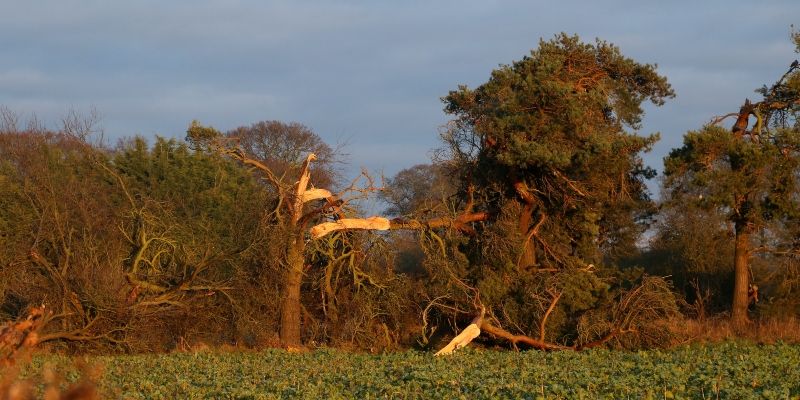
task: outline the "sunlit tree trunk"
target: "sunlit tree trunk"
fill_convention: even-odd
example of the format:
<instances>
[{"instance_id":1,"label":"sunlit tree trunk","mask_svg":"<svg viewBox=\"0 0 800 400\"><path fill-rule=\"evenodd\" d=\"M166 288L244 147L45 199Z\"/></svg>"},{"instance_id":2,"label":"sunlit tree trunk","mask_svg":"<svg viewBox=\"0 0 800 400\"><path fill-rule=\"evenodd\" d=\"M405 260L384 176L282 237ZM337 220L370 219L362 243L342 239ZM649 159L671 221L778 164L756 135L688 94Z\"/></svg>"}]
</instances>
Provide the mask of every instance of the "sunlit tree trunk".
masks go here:
<instances>
[{"instance_id":1,"label":"sunlit tree trunk","mask_svg":"<svg viewBox=\"0 0 800 400\"><path fill-rule=\"evenodd\" d=\"M750 251L750 232L746 223L742 222L737 222L735 228L735 234L734 273L734 289L731 319L735 325L740 325L750 321L747 314L748 310L749 265Z\"/></svg>"},{"instance_id":2,"label":"sunlit tree trunk","mask_svg":"<svg viewBox=\"0 0 800 400\"><path fill-rule=\"evenodd\" d=\"M302 344L301 337L301 287L303 275L304 258L305 244L302 238L293 237L289 243L286 261L287 262L284 279L284 292L281 310L280 340L282 345L288 347L297 347Z\"/></svg>"},{"instance_id":3,"label":"sunlit tree trunk","mask_svg":"<svg viewBox=\"0 0 800 400\"><path fill-rule=\"evenodd\" d=\"M529 203L524 205L522 212L520 216L518 229L520 235L523 239L522 248L522 252L519 264L519 267L524 268L533 268L536 264L536 251L534 243L530 230L533 229L532 224L533 205Z\"/></svg>"}]
</instances>

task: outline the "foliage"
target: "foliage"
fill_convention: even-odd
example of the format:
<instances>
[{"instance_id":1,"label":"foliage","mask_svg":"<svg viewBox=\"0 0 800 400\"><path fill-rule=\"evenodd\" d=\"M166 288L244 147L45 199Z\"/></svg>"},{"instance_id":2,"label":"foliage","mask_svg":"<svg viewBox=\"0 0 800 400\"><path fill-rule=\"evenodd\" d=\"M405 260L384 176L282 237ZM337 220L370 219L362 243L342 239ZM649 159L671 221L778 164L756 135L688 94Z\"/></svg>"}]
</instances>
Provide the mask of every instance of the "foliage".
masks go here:
<instances>
[{"instance_id":1,"label":"foliage","mask_svg":"<svg viewBox=\"0 0 800 400\"><path fill-rule=\"evenodd\" d=\"M161 340L175 343L188 337L198 340L221 341L241 340L241 331L226 332L226 326L210 321L217 318L238 321L250 319L259 313L245 306L251 293L250 283L255 268L265 268L252 260L253 249L261 242L261 204L267 200L266 193L248 171L220 157L190 150L186 144L158 137L151 148L142 138L136 138L116 150L112 161L123 186L133 204L121 227L132 247L131 255L126 261L126 278L142 300L161 310L161 324L167 326L171 336ZM190 310L197 315L190 324L176 322L176 316L181 316ZM179 288L181 294L165 297L173 288ZM149 323L138 329L148 329Z\"/></svg>"},{"instance_id":2,"label":"foliage","mask_svg":"<svg viewBox=\"0 0 800 400\"><path fill-rule=\"evenodd\" d=\"M242 126L226 132L225 136L235 139L244 152L267 165L278 176L285 176L292 177L297 175L307 154L314 153L317 157L311 171L315 186L322 188L331 188L336 182L337 177L336 164L340 155L309 128L296 122L286 123L279 121L259 121L249 126Z\"/></svg>"},{"instance_id":3,"label":"foliage","mask_svg":"<svg viewBox=\"0 0 800 400\"><path fill-rule=\"evenodd\" d=\"M732 231L724 215L699 208L687 194L682 201L672 201L662 205L657 222L654 226L654 236L650 239L648 248L635 257L628 258L625 262L645 267L648 273L660 276L669 276L674 285L675 293L690 306L688 310L692 316L702 319L711 315L728 309L731 299L730 294L733 283L731 276L734 247L731 241Z\"/></svg>"},{"instance_id":4,"label":"foliage","mask_svg":"<svg viewBox=\"0 0 800 400\"><path fill-rule=\"evenodd\" d=\"M444 207L451 202L450 198L456 193L457 188L453 180L449 175L445 165L439 164L419 164L400 171L392 178L386 180L385 190L380 193L380 197L389 204L386 214L396 216L407 216L441 212L440 208Z\"/></svg>"},{"instance_id":5,"label":"foliage","mask_svg":"<svg viewBox=\"0 0 800 400\"><path fill-rule=\"evenodd\" d=\"M124 302L122 272L119 268L127 250L116 225L125 209L113 207L123 199L111 175L98 165L107 165L107 159L101 151L85 145L83 141L65 134L33 131L13 131L0 133L0 157L3 161L0 195L4 206L0 211L0 225L4 226L3 252L0 273L3 277L0 287L0 313L11 319L24 315L28 308L43 305L56 314L43 338L72 338L80 347L82 338L115 339L108 334L124 327L126 318L117 305ZM83 329L90 324L94 327L92 332Z\"/></svg>"},{"instance_id":6,"label":"foliage","mask_svg":"<svg viewBox=\"0 0 800 400\"><path fill-rule=\"evenodd\" d=\"M72 350L155 350L171 348L182 340L235 341L237 334L229 329L229 322L254 311L242 309L226 292L231 284L247 282L248 252L261 219L252 213L263 200L261 189L247 171L230 162L189 151L185 145L159 138L152 149L141 139L135 139L113 151L91 145L64 132L4 132L0 137L0 151L3 155L0 222L4 229L0 291L0 309L7 319L22 315L28 308L43 304L55 314L40 338L51 346L62 346Z\"/></svg>"},{"instance_id":7,"label":"foliage","mask_svg":"<svg viewBox=\"0 0 800 400\"><path fill-rule=\"evenodd\" d=\"M599 40L595 45L581 43L577 37L561 35L548 42L542 41L540 47L522 60L495 70L488 82L473 90L463 86L445 97L445 111L457 117L443 136L450 157L459 164L466 184L475 185L485 199L489 209L499 210L509 206L508 201L525 204L519 215L520 233L524 238L539 220L543 223L534 238L537 256L534 263L548 267L577 266L600 262L597 243L613 241L614 236L624 231L614 210L623 210L630 222L649 203L643 179L653 177L654 171L643 166L639 153L648 150L657 139L656 135L641 137L625 129L638 129L643 111L640 104L648 99L658 106L674 94L664 78L658 75L653 65L641 64L623 56L615 46Z\"/></svg>"},{"instance_id":8,"label":"foliage","mask_svg":"<svg viewBox=\"0 0 800 400\"><path fill-rule=\"evenodd\" d=\"M455 116L442 135L446 148L438 155L441 165L460 179L460 206L488 212L491 216L485 224L479 224L467 241L448 238L451 254L433 263L456 272L456 280L474 291L466 298L472 302L479 300L490 308L490 315L508 329L547 340L577 344L577 326L582 315L592 310L610 318L613 302L621 297L620 289L628 282L614 278L614 266L605 266L633 251L646 219L655 211L643 180L653 177L654 171L643 164L641 156L657 139L657 135L638 136L645 100L660 105L674 93L664 77L657 74L655 66L637 62L622 55L618 48L606 42L583 43L576 37L563 34L545 42L521 60L494 70L487 82L472 90L463 85L443 98L446 112ZM392 182L401 186L395 193L420 192L399 174ZM468 302L456 301L458 310L473 307ZM446 296L447 288L430 297ZM466 265L454 265L464 259Z\"/></svg>"},{"instance_id":9,"label":"foliage","mask_svg":"<svg viewBox=\"0 0 800 400\"><path fill-rule=\"evenodd\" d=\"M263 211L264 224L277 234L270 254L266 254L267 261L279 265L277 283L280 294L280 341L283 346L296 347L305 343L335 343L361 347L391 347L397 344L397 337L391 334L387 322L399 331L399 311L405 309L403 299L394 296L403 286L394 285L396 278L392 272L381 267L367 251L381 240L370 241L369 235L349 232L342 232L315 240L308 239L308 228L326 218L336 220L347 217L353 208L347 205L349 193L370 192L356 188L359 178L335 196L326 188L314 188L321 182L330 184L335 172L331 170L312 170L313 161L321 160L324 166L331 167L335 154L318 136L300 124L284 124L273 121L256 124L249 128L240 128L225 135L210 127L205 127L194 121L187 131L187 137L194 147L227 157L253 169L269 189L274 198L269 209ZM320 151L320 158L315 154L307 151ZM338 311L347 306L348 313ZM361 175L371 184L369 176ZM377 333L382 339L374 339Z\"/></svg>"},{"instance_id":10,"label":"foliage","mask_svg":"<svg viewBox=\"0 0 800 400\"><path fill-rule=\"evenodd\" d=\"M395 349L412 343L418 332L411 328L416 326L415 297L422 283L397 272L391 267L395 262L394 253L390 248L391 242L384 237L365 232L337 232L313 243L308 260L310 267L307 273L308 286L305 301L310 321L307 325L306 343L325 344L347 349L366 349L373 351Z\"/></svg>"},{"instance_id":11,"label":"foliage","mask_svg":"<svg viewBox=\"0 0 800 400\"><path fill-rule=\"evenodd\" d=\"M757 91L763 97L761 101L752 104L747 98L738 112L721 117L699 130L686 133L682 147L672 150L665 160L665 188L667 203L680 207L682 202L706 210L713 215L723 215L729 223L734 244L733 271L734 280L731 313L734 320L741 322L747 320L748 294L754 290L753 266L749 263L753 254L765 261L780 254L796 256L798 248L793 237L784 233L787 229L792 230L800 220L800 199L797 194L800 187L800 132L797 123L797 113L800 109L800 70L796 60L779 80L770 87L765 86ZM715 125L729 116L736 116L737 120L730 130ZM755 125L750 126L750 116L755 116ZM796 34L793 39L800 45Z\"/></svg>"},{"instance_id":12,"label":"foliage","mask_svg":"<svg viewBox=\"0 0 800 400\"><path fill-rule=\"evenodd\" d=\"M756 227L764 227L767 221L776 218L795 218L799 216L795 195L798 183L794 175L800 166L797 150L800 145L800 136L797 131L790 129L779 129L771 132L762 140L742 140L741 135L717 126L707 126L700 130L685 134L683 147L673 150L665 160L666 183L668 190L680 193L691 193L697 203L708 208L717 208L727 213L731 221L745 220Z\"/></svg>"},{"instance_id":13,"label":"foliage","mask_svg":"<svg viewBox=\"0 0 800 400\"><path fill-rule=\"evenodd\" d=\"M800 374L796 366L800 360L800 347L787 345L758 346L728 342L720 345L682 347L667 351L616 352L605 350L591 350L579 353L567 352L508 352L464 350L449 357L434 358L430 353L410 352L375 355L357 354L325 349L303 354L294 354L276 350L254 353L208 353L103 357L92 357L84 362L102 364L104 374L98 381L100 391L108 398L154 399L169 398L247 398L260 399L283 398L528 398L564 399L569 398L743 398L783 399L800 397ZM44 364L54 365L68 381L76 381L79 375L69 358L49 356L36 358L26 374L39 383Z\"/></svg>"},{"instance_id":14,"label":"foliage","mask_svg":"<svg viewBox=\"0 0 800 400\"><path fill-rule=\"evenodd\" d=\"M418 344L426 348L463 327L476 309L487 306L486 320L510 336L520 335L564 348L664 346L672 340L664 324L678 312L673 287L667 280L647 274L668 275L696 317L722 310L732 286L730 259L747 260L746 278L760 287L763 301L752 308L764 316L793 317L800 311L800 179L800 70L796 62L776 84L757 90L763 100L745 103L732 130L711 124L688 134L666 160L665 198L649 252L631 259L656 210L644 183L656 174L641 159L659 135L639 135L644 102L660 105L675 94L653 65L636 62L605 41L587 43L563 34L545 42L521 60L500 67L478 88L459 87L442 99L453 118L441 135L445 145L432 164L410 167L389 180L381 198L389 204L390 228L411 230L381 234L341 230L314 241L307 233L311 225L359 216L346 193L361 199L374 189L359 189L357 180L336 194L338 153L303 124L265 121L223 132L192 122L185 141L157 137L152 144L137 136L112 149L90 143L95 121L70 114L59 131L50 131L34 120L22 131L15 116L0 106L0 321L14 319L41 303L54 313L40 337L51 350L133 352L164 351L203 342L260 347L283 345L327 345L375 352ZM588 397L598 388L590 382L573 391L551 377L536 381L542 391L534 393L515 383L484 386L462 383L452 371L434 370L448 379L438 387L432 373L414 369L423 354L384 356L422 378L424 383L358 381L336 376L333 395L395 396L399 393L449 395ZM245 390L267 390L279 396L297 394L302 377L270 377L268 383L256 382ZM191 382L172 382L170 395L194 394ZM340 364L338 352L321 352L322 363ZM298 362L279 353L267 353L273 364ZM500 364L516 361L490 352L480 355ZM686 394L685 385L669 389L673 395ZM489 366L467 359L464 368ZM614 389L610 396L642 394ZM316 396L329 386L309 386ZM378 374L405 374L375 367ZM366 366L370 356L352 356ZM800 32L792 35L800 52Z\"/></svg>"}]
</instances>

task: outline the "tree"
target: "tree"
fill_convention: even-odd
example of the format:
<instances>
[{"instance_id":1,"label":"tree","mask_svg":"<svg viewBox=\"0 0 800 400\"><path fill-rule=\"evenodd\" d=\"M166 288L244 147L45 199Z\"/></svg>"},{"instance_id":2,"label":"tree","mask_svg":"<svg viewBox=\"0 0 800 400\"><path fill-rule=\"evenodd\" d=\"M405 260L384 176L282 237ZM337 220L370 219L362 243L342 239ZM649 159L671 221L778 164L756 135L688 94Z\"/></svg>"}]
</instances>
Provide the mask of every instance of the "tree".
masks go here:
<instances>
[{"instance_id":1,"label":"tree","mask_svg":"<svg viewBox=\"0 0 800 400\"><path fill-rule=\"evenodd\" d=\"M441 212L440 208L450 203L450 199L457 191L457 186L448 174L445 164L419 164L400 171L392 178L387 179L384 190L378 195L389 205L386 211L387 215L402 216L418 215Z\"/></svg>"},{"instance_id":2,"label":"tree","mask_svg":"<svg viewBox=\"0 0 800 400\"><path fill-rule=\"evenodd\" d=\"M278 176L296 176L303 164L305 155L312 153L317 157L311 167L311 173L314 177L314 184L320 187L327 188L332 187L336 182L337 151L333 149L308 127L296 122L285 123L280 121L271 120L258 122L248 126L242 126L226 132L225 136L234 139L242 150L251 157L267 166Z\"/></svg>"},{"instance_id":3,"label":"tree","mask_svg":"<svg viewBox=\"0 0 800 400\"><path fill-rule=\"evenodd\" d=\"M250 172L234 161L216 155L191 150L188 145L177 140L157 137L152 146L137 137L119 146L113 154L110 167L115 175L115 182L125 194L125 201L116 208L125 210L118 223L128 249L128 257L123 261L128 307L138 320L133 329L145 332L153 324L167 329L150 329L154 344L172 341L201 340L207 342L232 341L241 339L237 329L229 329L246 316L249 290L246 284L251 270L249 256L261 236L261 214L259 209L268 198L266 191ZM162 333L167 338L160 338L154 332ZM179 317L187 314L193 315L190 319Z\"/></svg>"},{"instance_id":4,"label":"tree","mask_svg":"<svg viewBox=\"0 0 800 400\"><path fill-rule=\"evenodd\" d=\"M660 276L669 276L677 294L683 297L691 305L694 316L701 320L712 313L727 310L731 300L729 290L732 285L732 263L734 248L731 238L732 230L726 216L717 210L710 210L697 204L689 193L678 198L674 192L671 197L665 193L651 239L648 248L636 257L626 260L627 263L644 266L648 273Z\"/></svg>"},{"instance_id":5,"label":"tree","mask_svg":"<svg viewBox=\"0 0 800 400\"><path fill-rule=\"evenodd\" d=\"M239 284L243 260L259 226L261 214L252 212L264 202L265 192L249 172L237 163L218 156L194 152L178 141L157 138L152 148L140 137L124 142L115 150L88 143L92 124L71 113L59 132L37 127L18 130L13 113L0 111L0 307L0 319L13 319L25 313L27 308L46 305L40 339L70 349L110 349L134 351L172 348L178 340L235 341L231 322L240 309L233 304L239 292L231 287Z\"/></svg>"},{"instance_id":6,"label":"tree","mask_svg":"<svg viewBox=\"0 0 800 400\"><path fill-rule=\"evenodd\" d=\"M265 216L272 221L272 226L282 232L281 245L276 255L283 266L281 310L280 308L280 339L283 346L295 347L301 345L301 319L302 313L301 290L306 262L307 236L307 228L323 214L329 212L342 215L339 201L327 189L315 188L311 184L311 163L317 159L314 153L305 153L301 150L295 151L279 151L271 153L266 147L257 144L268 142L283 145L281 140L268 139L271 135L265 132L261 139L246 137L245 143L251 143L250 148L258 150L260 158L250 154L238 143L239 138L231 135L226 136L213 128L205 127L194 121L187 131L187 139L197 148L205 148L230 157L257 171L275 194L273 208L265 212ZM279 156L294 157L304 157L299 159L280 159ZM283 170L272 167L268 164L276 165ZM278 133L287 132L279 129Z\"/></svg>"},{"instance_id":7,"label":"tree","mask_svg":"<svg viewBox=\"0 0 800 400\"><path fill-rule=\"evenodd\" d=\"M598 304L607 296L608 285L595 274L595 266L602 266L605 256L636 239L643 228L637 222L653 211L644 180L653 176L655 171L644 166L640 155L658 139L657 135L638 136L645 100L660 105L674 93L664 77L657 74L655 65L639 63L622 55L617 47L599 40L592 44L584 44L576 37L562 34L549 41L543 41L529 56L493 71L489 81L474 89L461 86L444 97L445 111L455 117L442 137L447 146L443 156L461 176L462 196L473 190L476 210L488 212L489 218L465 248L472 267L471 277L484 299L503 306L506 323L534 328L548 324L564 324Z\"/></svg>"},{"instance_id":8,"label":"tree","mask_svg":"<svg viewBox=\"0 0 800 400\"><path fill-rule=\"evenodd\" d=\"M432 284L425 319L432 306L447 311L486 303L490 317L484 320L480 329L492 335L544 349L566 348L549 342L571 335L574 349L599 344L631 328L609 302L613 298L660 296L665 301L645 311L649 317L664 316L674 309L674 300L666 285L644 278L628 294L610 289L608 272L601 278L602 262L613 261L631 250L654 209L643 181L655 173L643 165L640 154L649 149L658 136L637 136L642 113L641 104L648 99L658 105L674 94L664 78L657 74L653 65L640 64L621 55L617 47L598 40L594 45L581 43L578 38L561 35L539 47L522 60L493 71L489 81L473 90L463 86L444 97L445 111L455 116L442 136L446 146L438 152L436 170L457 185L443 201L430 193L432 173L414 167L391 179L386 198L395 209L413 221L453 221L453 225L422 224L421 244L425 251L429 279L447 281L442 286ZM575 325L585 325L594 309L604 304L611 323L603 322L605 331L582 334L575 331ZM467 236L440 235L442 227L455 227ZM496 321L524 332L518 336L495 325ZM453 293L464 292L460 305ZM628 316L644 310L625 309ZM389 229L402 228L395 219ZM537 339L526 335L536 329Z\"/></svg>"},{"instance_id":9,"label":"tree","mask_svg":"<svg viewBox=\"0 0 800 400\"><path fill-rule=\"evenodd\" d=\"M755 242L756 236L764 237L771 223L785 224L790 221L797 222L800 215L800 183L798 179L800 172L800 132L796 113L800 110L800 71L796 60L784 75L772 86L758 89L763 99L755 104L746 99L739 112L717 118L700 130L686 133L682 147L672 150L665 160L666 188L673 198L686 198L685 194L704 207L716 209L726 214L728 220L733 226L735 247L733 268L734 282L731 316L733 323L740 325L748 321L749 292L754 289L751 285L750 261L755 251L762 252L795 250L795 244L764 241L757 248ZM727 117L736 117L736 121L730 131L716 125ZM800 52L800 34L794 33L793 38ZM750 116L755 116L755 125L750 126Z\"/></svg>"},{"instance_id":10,"label":"tree","mask_svg":"<svg viewBox=\"0 0 800 400\"><path fill-rule=\"evenodd\" d=\"M648 99L658 106L674 94L665 79L657 74L653 65L641 64L623 56L615 46L598 40L594 45L581 43L578 38L562 35L548 42L542 41L540 47L522 60L495 70L488 82L473 90L462 86L444 98L446 111L456 117L443 136L452 157L462 167L462 176L467 184L476 185L487 199L486 206L496 216L508 200L520 206L517 227L523 253L521 267L534 267L541 264L564 266L583 266L585 261L596 263L595 250L610 211L648 201L643 179L652 177L653 171L643 166L639 153L648 150L657 139L655 135L641 137L624 129L639 129L643 111L640 104Z\"/></svg>"},{"instance_id":11,"label":"tree","mask_svg":"<svg viewBox=\"0 0 800 400\"><path fill-rule=\"evenodd\" d=\"M308 130L298 125L280 127L280 123L255 124L252 128L235 130L226 135L212 128L203 126L194 121L187 131L187 139L195 148L217 152L240 162L256 171L274 194L274 201L264 213L272 229L280 232L278 249L272 256L280 262L283 268L280 319L280 338L282 345L292 347L301 345L302 316L304 308L301 301L303 279L315 258L327 261L326 271L338 268L332 264L348 261L352 264L359 249L347 240L330 239L329 243L336 252L311 256L310 242L332 234L339 235L348 230L420 229L443 227L471 230L467 224L485 217L485 213L472 214L468 212L453 218L442 217L424 221L390 220L381 217L361 218L348 218L345 212L349 195L373 191L371 179L363 173L367 181L367 188L357 188L358 178L336 195L324 188L315 188L311 178L316 154L305 150L322 149L330 163L330 148L319 140L308 139ZM326 276L324 296L331 296L332 292ZM350 268L356 278L365 274L357 268ZM295 151L287 150L291 143L300 147ZM245 146L257 153L252 155ZM299 156L304 157L296 160L290 158Z\"/></svg>"},{"instance_id":12,"label":"tree","mask_svg":"<svg viewBox=\"0 0 800 400\"><path fill-rule=\"evenodd\" d=\"M99 150L87 145L84 141L63 131L0 131L0 179L3 183L0 187L0 225L4 230L0 271L3 276L0 290L4 295L0 304L0 313L13 318L25 312L25 308L45 304L53 314L44 318L50 323L40 337L41 341L67 341L82 344L98 341L116 343L124 329L118 301L123 283L118 269L108 267L118 265L124 250L116 223L120 211L111 206L120 198L107 171L97 165L107 163L107 159Z\"/></svg>"}]
</instances>

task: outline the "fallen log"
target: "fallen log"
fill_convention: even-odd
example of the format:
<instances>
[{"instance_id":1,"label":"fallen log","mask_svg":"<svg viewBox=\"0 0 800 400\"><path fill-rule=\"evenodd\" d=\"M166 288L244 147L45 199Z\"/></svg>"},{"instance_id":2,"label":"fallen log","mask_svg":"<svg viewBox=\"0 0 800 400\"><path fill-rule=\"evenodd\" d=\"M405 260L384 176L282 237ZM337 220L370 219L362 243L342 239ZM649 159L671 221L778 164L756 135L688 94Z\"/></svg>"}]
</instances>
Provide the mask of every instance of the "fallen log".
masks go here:
<instances>
[{"instance_id":1,"label":"fallen log","mask_svg":"<svg viewBox=\"0 0 800 400\"><path fill-rule=\"evenodd\" d=\"M546 342L541 340L539 340L523 335L516 335L502 328L492 325L489 321L484 321L481 326L482 330L487 333L498 338L506 340L512 343L515 347L521 343L539 350L574 350L574 347L565 346Z\"/></svg>"}]
</instances>

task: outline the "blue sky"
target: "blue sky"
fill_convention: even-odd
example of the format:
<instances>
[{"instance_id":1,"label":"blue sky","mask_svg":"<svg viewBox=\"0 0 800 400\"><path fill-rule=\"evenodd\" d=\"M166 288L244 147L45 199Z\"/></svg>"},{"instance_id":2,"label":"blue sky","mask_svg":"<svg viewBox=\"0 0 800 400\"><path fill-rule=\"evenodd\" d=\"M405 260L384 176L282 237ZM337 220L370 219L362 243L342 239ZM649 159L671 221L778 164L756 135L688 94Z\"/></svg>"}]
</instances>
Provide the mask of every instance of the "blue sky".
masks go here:
<instances>
[{"instance_id":1,"label":"blue sky","mask_svg":"<svg viewBox=\"0 0 800 400\"><path fill-rule=\"evenodd\" d=\"M791 23L800 23L800 1L519 1L148 1L5 0L0 7L0 104L28 118L32 113L52 126L71 109L86 113L93 107L100 113L105 136L112 141L131 135L181 137L193 118L223 130L264 120L298 121L310 127L332 146L346 141L347 176L363 167L390 176L400 169L429 160L430 150L439 145L437 129L447 121L440 98L462 83L474 87L486 81L492 69L523 57L543 39L549 39L559 32L579 35L588 42L597 37L618 45L624 54L641 62L656 63L675 88L678 97L659 108L649 107L641 133L661 132L662 140L645 160L660 170L664 154L681 143L681 137L688 129L696 129L716 115L735 111L746 97L756 98L753 89L777 79L797 57L788 38Z\"/></svg>"}]
</instances>

